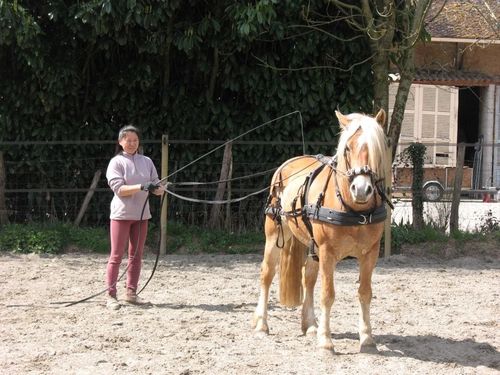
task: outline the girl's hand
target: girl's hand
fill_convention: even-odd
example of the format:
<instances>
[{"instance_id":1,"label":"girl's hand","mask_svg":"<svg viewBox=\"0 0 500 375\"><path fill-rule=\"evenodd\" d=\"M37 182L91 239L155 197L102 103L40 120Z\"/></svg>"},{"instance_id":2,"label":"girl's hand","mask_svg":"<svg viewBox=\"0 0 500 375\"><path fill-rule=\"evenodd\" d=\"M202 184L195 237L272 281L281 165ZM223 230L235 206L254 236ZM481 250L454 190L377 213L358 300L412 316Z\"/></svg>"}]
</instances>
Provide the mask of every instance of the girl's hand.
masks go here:
<instances>
[{"instance_id":1,"label":"girl's hand","mask_svg":"<svg viewBox=\"0 0 500 375\"><path fill-rule=\"evenodd\" d=\"M153 194L159 196L163 195L165 191L165 187L164 186L160 184L154 191L152 191Z\"/></svg>"}]
</instances>

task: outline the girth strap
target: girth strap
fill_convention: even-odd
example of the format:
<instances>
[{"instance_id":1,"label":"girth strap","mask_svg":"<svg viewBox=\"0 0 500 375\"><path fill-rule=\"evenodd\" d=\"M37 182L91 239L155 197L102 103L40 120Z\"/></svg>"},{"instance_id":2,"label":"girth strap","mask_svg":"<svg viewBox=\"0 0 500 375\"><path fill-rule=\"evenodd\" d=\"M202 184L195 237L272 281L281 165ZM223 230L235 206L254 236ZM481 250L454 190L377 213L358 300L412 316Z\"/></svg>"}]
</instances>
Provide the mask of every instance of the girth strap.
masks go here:
<instances>
[{"instance_id":1,"label":"girth strap","mask_svg":"<svg viewBox=\"0 0 500 375\"><path fill-rule=\"evenodd\" d=\"M307 211L303 208L308 206L308 194L310 187L312 183L315 179L322 171L326 165L322 160L318 158L318 160L322 162L321 166L312 171L306 179L304 183L304 188L300 197L301 201L302 213L302 219L311 239L308 250L308 254L314 261L319 261L318 256L314 248L317 248L317 244L314 238L312 224L310 220Z\"/></svg>"}]
</instances>

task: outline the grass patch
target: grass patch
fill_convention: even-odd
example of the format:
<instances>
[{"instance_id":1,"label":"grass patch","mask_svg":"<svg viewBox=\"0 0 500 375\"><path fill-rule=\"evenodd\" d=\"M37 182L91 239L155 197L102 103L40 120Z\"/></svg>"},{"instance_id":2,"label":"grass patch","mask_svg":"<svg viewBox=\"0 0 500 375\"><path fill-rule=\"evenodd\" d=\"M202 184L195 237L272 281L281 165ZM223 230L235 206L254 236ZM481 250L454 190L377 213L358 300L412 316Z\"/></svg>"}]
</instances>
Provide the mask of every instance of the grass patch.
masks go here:
<instances>
[{"instance_id":1,"label":"grass patch","mask_svg":"<svg viewBox=\"0 0 500 375\"><path fill-rule=\"evenodd\" d=\"M253 231L238 233L221 230L211 230L204 228L189 226L174 222L168 223L167 244L167 251L170 253L180 252L195 253L224 253L233 254L254 253L262 250L264 242L264 233Z\"/></svg>"},{"instance_id":2,"label":"grass patch","mask_svg":"<svg viewBox=\"0 0 500 375\"><path fill-rule=\"evenodd\" d=\"M18 253L44 253L55 254L73 251L108 253L110 249L108 227L75 227L69 224L58 223L52 224L31 224L9 224L0 228L0 251L8 251ZM229 232L222 230L211 230L204 228L185 225L177 222L168 222L167 252L195 254L200 253L218 253L235 254L262 253L265 241L264 231ZM409 223L392 225L392 254L399 254L404 246L413 246L425 249L424 253L437 256L442 249L451 246L457 250L466 249L474 243L481 243L484 248L500 247L500 233L495 224L492 231L472 232L457 231L448 235L440 229L429 226L417 231ZM151 223L148 232L147 245L152 248L157 249L159 245L158 227Z\"/></svg>"}]
</instances>

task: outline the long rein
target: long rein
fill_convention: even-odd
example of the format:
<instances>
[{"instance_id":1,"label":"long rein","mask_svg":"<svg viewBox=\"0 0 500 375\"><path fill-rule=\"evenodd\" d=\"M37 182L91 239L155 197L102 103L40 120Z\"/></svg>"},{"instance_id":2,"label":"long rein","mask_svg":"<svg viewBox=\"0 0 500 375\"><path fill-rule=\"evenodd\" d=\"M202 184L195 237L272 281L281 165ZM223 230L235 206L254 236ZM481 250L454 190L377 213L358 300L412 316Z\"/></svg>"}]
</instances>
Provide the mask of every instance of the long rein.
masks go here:
<instances>
[{"instance_id":1,"label":"long rein","mask_svg":"<svg viewBox=\"0 0 500 375\"><path fill-rule=\"evenodd\" d=\"M275 186L280 184L284 181L302 173L304 170L308 169L321 160L316 160L280 181L275 182L263 189L258 190L242 197L224 200L204 200L192 198L180 195L167 188L169 186L195 186L225 183L244 179L248 179L274 172L277 168L270 169L265 171L245 176L209 182L192 182L170 183L165 183L165 192L179 199L192 202L210 204L224 204L240 202L252 196L257 195ZM82 299L75 301L69 301L53 302L50 304L65 304L66 308L92 299L108 291L108 287L99 292ZM140 294L147 286L152 279L158 266L160 251L158 244L154 264L150 276L137 294ZM337 168L336 163L328 163L331 170L335 172L334 175L340 174L347 178L352 178L352 173L342 171ZM383 200L385 201L393 208L392 204L377 182L375 185ZM143 216L149 197L149 193L141 211L140 221L143 221ZM128 265L114 284L113 287L122 279L128 270ZM160 210L162 209L165 200L166 194L161 197ZM137 254L138 247L136 246L132 260L134 259ZM141 225L138 231L138 239L140 238L141 232ZM166 181L163 178L161 182Z\"/></svg>"},{"instance_id":2,"label":"long rein","mask_svg":"<svg viewBox=\"0 0 500 375\"><path fill-rule=\"evenodd\" d=\"M182 167L159 181L160 184L164 185L165 192L173 196L183 200L200 203L215 204L222 204L239 202L252 196L257 195L269 189L272 185L242 197L234 199L209 201L205 200L200 200L179 195L168 189L167 186L181 185L188 186L214 184L233 181L250 178L257 176L266 174L277 169L276 168L246 176L223 180L205 183L196 182L180 183L168 183L167 180L172 176L192 165L221 148L239 139L246 135L281 119L295 114L299 115L301 127L302 143L303 151L305 154L304 130L301 112L296 110L263 123L226 142ZM64 301L52 302L49 304L61 304L67 307L75 305L92 299L108 291L109 287L106 288L94 294L82 299L75 301ZM137 294L140 294L150 282L154 275L159 261L160 247L158 243L155 261L152 271L147 281ZM132 260L133 261L137 255L139 240L141 233L141 226L139 226L137 239L137 243ZM149 198L149 193L143 204L139 221L143 221L144 211ZM111 286L116 286L129 269L129 264L125 269L114 284ZM160 212L163 206L166 194L163 194L160 205Z\"/></svg>"}]
</instances>

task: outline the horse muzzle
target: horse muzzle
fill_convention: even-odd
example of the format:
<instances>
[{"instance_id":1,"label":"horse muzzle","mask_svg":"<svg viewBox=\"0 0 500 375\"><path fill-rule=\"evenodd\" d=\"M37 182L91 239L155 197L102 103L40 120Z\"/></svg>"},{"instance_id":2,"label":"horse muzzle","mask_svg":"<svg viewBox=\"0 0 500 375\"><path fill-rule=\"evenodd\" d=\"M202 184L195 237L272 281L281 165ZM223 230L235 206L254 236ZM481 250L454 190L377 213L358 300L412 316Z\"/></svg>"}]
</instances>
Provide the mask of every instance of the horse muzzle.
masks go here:
<instances>
[{"instance_id":1,"label":"horse muzzle","mask_svg":"<svg viewBox=\"0 0 500 375\"><path fill-rule=\"evenodd\" d=\"M371 176L362 174L354 177L350 185L349 189L352 197L355 202L359 204L367 203L373 196L374 192L374 188L373 186Z\"/></svg>"}]
</instances>

